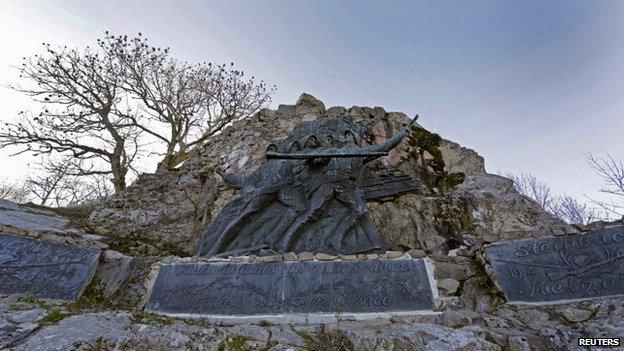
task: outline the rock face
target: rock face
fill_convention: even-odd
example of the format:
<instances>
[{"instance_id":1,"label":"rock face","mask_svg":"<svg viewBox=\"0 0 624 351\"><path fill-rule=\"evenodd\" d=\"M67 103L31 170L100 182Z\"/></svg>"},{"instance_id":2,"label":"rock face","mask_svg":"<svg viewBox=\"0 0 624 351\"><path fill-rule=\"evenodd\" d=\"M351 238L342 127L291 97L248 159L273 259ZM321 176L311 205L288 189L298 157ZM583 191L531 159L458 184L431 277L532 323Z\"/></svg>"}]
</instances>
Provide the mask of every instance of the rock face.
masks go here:
<instances>
[{"instance_id":1,"label":"rock face","mask_svg":"<svg viewBox=\"0 0 624 351\"><path fill-rule=\"evenodd\" d=\"M0 233L43 239L49 242L75 245L80 247L101 249L107 247L102 236L91 234L70 224L70 220L45 209L27 205L20 205L7 200L0 199Z\"/></svg>"},{"instance_id":2,"label":"rock face","mask_svg":"<svg viewBox=\"0 0 624 351\"><path fill-rule=\"evenodd\" d=\"M316 118L322 114L333 116L345 114L356 121L365 121L371 124L375 144L383 142L410 120L406 115L396 112L387 112L381 107L333 107L326 110L322 102L307 94L303 94L294 105L280 105L277 110L263 110L253 117L230 126L191 157L177 171L154 175L142 175L127 191L104 202L93 212L90 218L94 226L105 228L123 237L148 239L177 249L187 254L194 253L201 230L233 196L234 191L225 187L220 177L213 170L219 165L229 172L248 175L261 164L267 145L287 136L299 122ZM389 202L369 202L368 206L380 233L395 249L423 249L430 253L444 253L459 246L462 236L469 233L479 240L490 241L515 237L526 231L540 233L546 228L565 227L564 223L551 217L530 200L513 190L510 180L485 173L484 159L474 151L443 139L440 149L445 160L447 172L463 172L467 177L465 182L445 196L406 195ZM407 157L410 148L405 140L386 157L372 164L373 168L386 167L399 169L414 175L416 163Z\"/></svg>"},{"instance_id":3,"label":"rock face","mask_svg":"<svg viewBox=\"0 0 624 351\"><path fill-rule=\"evenodd\" d=\"M443 140L440 149L448 172L462 172L468 175L476 175L485 174L484 159L475 151L471 149L465 148L456 143L447 140Z\"/></svg>"},{"instance_id":4,"label":"rock face","mask_svg":"<svg viewBox=\"0 0 624 351\"><path fill-rule=\"evenodd\" d=\"M53 264L51 260L55 257L44 249L62 253L57 255L59 260L64 260L68 258L72 250L82 253L81 258L88 252L97 253L99 261L96 257L96 268L92 274L89 270L88 279L96 290L101 291L103 298L108 298L114 295L133 278L137 279L141 273L137 268L137 259L111 249L108 244L112 239L86 232L83 228L79 228L68 219L58 215L51 210L47 210L29 205L21 205L5 200L0 200L0 217L0 233L5 237L38 239L29 241L34 243L43 242L51 245L36 245L37 251L31 248L27 250L29 264L37 263L36 259L37 254L48 260L39 264ZM65 273L72 277L78 276L79 266L62 266L68 270L64 273L60 268L55 268L48 272L44 268L40 268L33 281L55 277L51 279L65 279L63 284L69 284L70 278L62 278ZM0 255L0 267L7 262L11 265L15 265L16 261L10 257ZM31 283L25 283L29 280L18 276L26 292L29 285L38 285ZM65 252L53 244L64 244ZM4 274L13 274L9 271L2 270ZM112 245L119 246L119 242ZM19 274L25 274L24 270Z\"/></svg>"},{"instance_id":5,"label":"rock face","mask_svg":"<svg viewBox=\"0 0 624 351\"><path fill-rule=\"evenodd\" d=\"M537 203L525 196L518 193L514 188L512 180L496 175L488 174L468 175L463 184L458 185L453 192L453 196L467 201L467 205L470 211L471 222L474 227L473 234L488 242L516 239L521 237L551 235L558 233L575 232L573 228L542 209Z\"/></svg>"}]
</instances>

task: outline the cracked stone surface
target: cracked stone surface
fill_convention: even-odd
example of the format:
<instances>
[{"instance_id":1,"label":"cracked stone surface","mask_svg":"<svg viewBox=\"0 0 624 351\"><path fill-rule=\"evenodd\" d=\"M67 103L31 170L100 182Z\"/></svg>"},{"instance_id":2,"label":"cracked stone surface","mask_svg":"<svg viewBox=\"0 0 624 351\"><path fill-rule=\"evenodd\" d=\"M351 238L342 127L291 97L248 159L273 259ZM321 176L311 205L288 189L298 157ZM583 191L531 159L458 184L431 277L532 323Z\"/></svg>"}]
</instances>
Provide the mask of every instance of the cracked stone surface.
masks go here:
<instances>
[{"instance_id":1,"label":"cracked stone surface","mask_svg":"<svg viewBox=\"0 0 624 351\"><path fill-rule=\"evenodd\" d=\"M488 312L457 310L446 310L436 315L397 316L390 319L378 319L363 321L344 320L323 325L248 325L226 326L213 325L194 320L175 319L134 311L77 311L64 304L51 306L39 302L29 303L0 298L0 347L10 350L90 350L94 349L125 350L165 350L176 349L199 350L216 350L237 340L253 350L296 350L310 346L309 339L317 340L318 335L334 335L338 332L350 342L354 350L493 350L580 350L576 345L578 336L614 337L624 335L623 307L619 299L607 299L581 302L562 306L521 306L500 305ZM589 311L591 315L587 320L575 323L563 323L567 310ZM41 322L54 309L60 309L65 316L59 321L48 323Z\"/></svg>"}]
</instances>

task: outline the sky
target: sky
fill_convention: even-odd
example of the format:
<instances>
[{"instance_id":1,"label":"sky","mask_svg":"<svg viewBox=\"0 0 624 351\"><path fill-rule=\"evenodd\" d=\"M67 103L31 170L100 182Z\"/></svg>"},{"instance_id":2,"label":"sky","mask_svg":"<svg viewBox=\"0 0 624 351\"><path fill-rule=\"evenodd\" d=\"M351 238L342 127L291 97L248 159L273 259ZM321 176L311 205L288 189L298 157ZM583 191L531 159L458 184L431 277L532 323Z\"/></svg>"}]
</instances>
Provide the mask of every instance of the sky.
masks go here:
<instances>
[{"instance_id":1,"label":"sky","mask_svg":"<svg viewBox=\"0 0 624 351\"><path fill-rule=\"evenodd\" d=\"M388 111L400 111L412 116L418 112L422 126L484 155L488 172L530 173L549 184L555 193L604 199L597 191L603 182L585 162L585 153L624 159L624 1L439 1L295 1L95 1L54 1L0 0L0 85L18 82L16 67L21 58L41 52L41 42L74 47L92 45L108 29L111 33L133 35L140 32L154 45L170 47L174 56L193 62L233 62L246 72L278 86L271 105L293 104L302 92L310 93L329 106L382 106ZM32 157L9 157L13 149L0 150L1 177L17 181L32 171ZM18 110L37 109L22 95L0 86L0 122L14 119Z\"/></svg>"}]
</instances>

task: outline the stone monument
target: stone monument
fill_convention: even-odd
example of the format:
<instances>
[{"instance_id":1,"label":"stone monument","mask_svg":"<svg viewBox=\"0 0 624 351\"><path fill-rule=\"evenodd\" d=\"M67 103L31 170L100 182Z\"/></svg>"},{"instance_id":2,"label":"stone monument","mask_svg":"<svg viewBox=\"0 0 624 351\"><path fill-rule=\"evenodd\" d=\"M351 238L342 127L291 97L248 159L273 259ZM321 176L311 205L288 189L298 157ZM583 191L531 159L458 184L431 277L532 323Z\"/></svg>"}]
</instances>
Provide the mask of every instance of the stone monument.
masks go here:
<instances>
[{"instance_id":1,"label":"stone monument","mask_svg":"<svg viewBox=\"0 0 624 351\"><path fill-rule=\"evenodd\" d=\"M432 311L436 305L437 294L432 266L427 259L413 259L406 255L391 259L363 253L385 252L390 247L379 235L371 220L365 200L390 197L416 191L422 186L419 180L399 171L390 170L372 171L367 168L368 163L386 154L409 134L416 119L382 144L371 144L372 134L367 125L343 117L323 117L299 124L288 137L268 147L265 162L247 178L216 169L224 183L240 191L203 231L195 259L161 264L145 305L148 311L176 316L215 318L222 321L232 318L252 318L276 321L270 317L289 315L288 320L310 314L319 319L339 313L356 314L385 313L412 313L416 311ZM265 253L289 254L290 260L282 263L283 254L253 261L247 255L261 251ZM297 253L326 255L321 259L299 259ZM219 262L220 257L236 257L237 261Z\"/></svg>"},{"instance_id":2,"label":"stone monument","mask_svg":"<svg viewBox=\"0 0 624 351\"><path fill-rule=\"evenodd\" d=\"M206 256L248 253L264 247L279 253L292 252L320 252L336 254L349 254L387 250L388 246L379 235L371 220L365 200L396 195L417 190L420 184L418 180L404 174L385 171L374 173L365 168L368 162L385 155L410 133L411 129L408 125L382 144L366 145L372 134L365 124L357 123L346 117L322 117L296 126L290 136L276 144L270 145L266 153L267 161L248 177L243 177L217 170L227 184L241 191L216 217L204 231L197 252L197 256Z\"/></svg>"},{"instance_id":3,"label":"stone monument","mask_svg":"<svg viewBox=\"0 0 624 351\"><path fill-rule=\"evenodd\" d=\"M148 311L174 316L189 317L216 317L220 321L228 321L228 315L241 319L271 320L271 315L302 314L320 317L332 317L337 313L355 314L370 313L398 313L431 310L435 307L436 291L433 284L432 268L429 261L402 258L390 260L327 261L236 263L223 262L179 263L162 264L146 306Z\"/></svg>"},{"instance_id":4,"label":"stone monument","mask_svg":"<svg viewBox=\"0 0 624 351\"><path fill-rule=\"evenodd\" d=\"M508 302L520 304L536 304L559 303L606 296L624 295L624 226L617 227L558 237L545 237L498 244L489 246L484 249L484 256L491 266L494 278L502 288Z\"/></svg>"},{"instance_id":5,"label":"stone monument","mask_svg":"<svg viewBox=\"0 0 624 351\"><path fill-rule=\"evenodd\" d=\"M80 248L68 245L51 243L41 240L32 239L0 233L0 294L29 294L39 298L74 301L80 296L92 277L97 266L101 250Z\"/></svg>"}]
</instances>

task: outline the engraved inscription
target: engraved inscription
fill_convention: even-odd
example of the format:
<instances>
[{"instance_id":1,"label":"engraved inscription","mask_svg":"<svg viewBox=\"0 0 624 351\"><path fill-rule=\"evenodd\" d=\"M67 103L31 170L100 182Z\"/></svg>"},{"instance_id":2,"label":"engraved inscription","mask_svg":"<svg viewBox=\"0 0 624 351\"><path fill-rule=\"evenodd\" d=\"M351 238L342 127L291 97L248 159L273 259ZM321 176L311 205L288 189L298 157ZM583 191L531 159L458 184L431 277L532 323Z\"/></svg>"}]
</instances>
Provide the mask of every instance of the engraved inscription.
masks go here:
<instances>
[{"instance_id":1,"label":"engraved inscription","mask_svg":"<svg viewBox=\"0 0 624 351\"><path fill-rule=\"evenodd\" d=\"M495 274L509 301L522 302L543 302L589 298L624 294L624 227L611 228L561 237L533 239L524 241L487 247L485 251L485 256L493 267Z\"/></svg>"},{"instance_id":2,"label":"engraved inscription","mask_svg":"<svg viewBox=\"0 0 624 351\"><path fill-rule=\"evenodd\" d=\"M241 315L328 312L372 312L414 310L430 310L435 307L424 260L371 260L370 261L330 262L223 263L175 263L162 265L148 302L147 309L153 312L173 314L178 313L208 315Z\"/></svg>"},{"instance_id":3,"label":"engraved inscription","mask_svg":"<svg viewBox=\"0 0 624 351\"><path fill-rule=\"evenodd\" d=\"M0 234L0 294L31 294L39 298L46 298L62 300L75 300L79 297L97 264L100 254L99 250L77 248L67 245L57 244L5 234Z\"/></svg>"}]
</instances>

